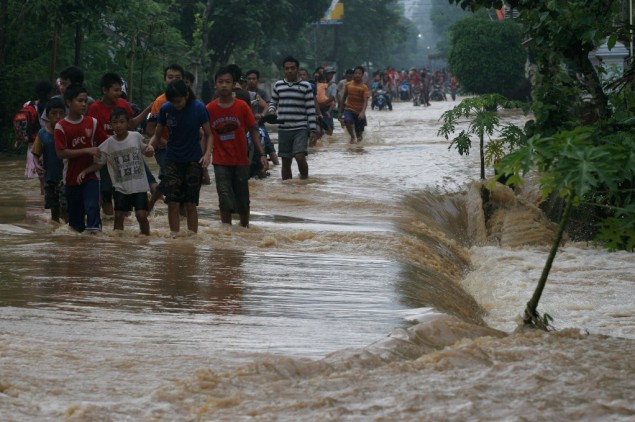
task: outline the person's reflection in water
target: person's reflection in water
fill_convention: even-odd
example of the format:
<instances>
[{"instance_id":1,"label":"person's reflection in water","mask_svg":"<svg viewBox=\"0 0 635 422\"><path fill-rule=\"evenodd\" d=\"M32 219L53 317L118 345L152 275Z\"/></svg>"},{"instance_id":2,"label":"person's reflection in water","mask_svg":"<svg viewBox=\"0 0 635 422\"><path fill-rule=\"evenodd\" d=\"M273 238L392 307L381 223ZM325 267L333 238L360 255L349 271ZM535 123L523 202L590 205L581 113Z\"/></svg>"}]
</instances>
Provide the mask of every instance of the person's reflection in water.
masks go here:
<instances>
[{"instance_id":1,"label":"person's reflection in water","mask_svg":"<svg viewBox=\"0 0 635 422\"><path fill-rule=\"evenodd\" d=\"M222 314L237 314L241 312L242 306L242 264L244 260L244 253L240 251L197 249L194 244L187 243L179 244L175 243L166 248L166 253L162 268L158 268L161 274L159 284L161 310L167 311L208 312Z\"/></svg>"}]
</instances>

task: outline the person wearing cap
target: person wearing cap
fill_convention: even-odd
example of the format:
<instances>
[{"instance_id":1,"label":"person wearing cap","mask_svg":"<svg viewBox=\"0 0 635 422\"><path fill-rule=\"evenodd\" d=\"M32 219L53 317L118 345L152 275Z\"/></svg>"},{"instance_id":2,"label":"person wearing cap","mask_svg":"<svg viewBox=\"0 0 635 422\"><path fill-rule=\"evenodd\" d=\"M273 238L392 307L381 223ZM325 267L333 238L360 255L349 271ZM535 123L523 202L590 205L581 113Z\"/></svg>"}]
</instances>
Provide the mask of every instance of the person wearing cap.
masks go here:
<instances>
[{"instance_id":1,"label":"person wearing cap","mask_svg":"<svg viewBox=\"0 0 635 422\"><path fill-rule=\"evenodd\" d=\"M332 98L332 104L330 108L330 112L331 120L334 116L334 111L337 104L336 95L337 97L337 92L336 71L333 67L327 67L325 70L326 79L327 83L326 95L330 98Z\"/></svg>"}]
</instances>

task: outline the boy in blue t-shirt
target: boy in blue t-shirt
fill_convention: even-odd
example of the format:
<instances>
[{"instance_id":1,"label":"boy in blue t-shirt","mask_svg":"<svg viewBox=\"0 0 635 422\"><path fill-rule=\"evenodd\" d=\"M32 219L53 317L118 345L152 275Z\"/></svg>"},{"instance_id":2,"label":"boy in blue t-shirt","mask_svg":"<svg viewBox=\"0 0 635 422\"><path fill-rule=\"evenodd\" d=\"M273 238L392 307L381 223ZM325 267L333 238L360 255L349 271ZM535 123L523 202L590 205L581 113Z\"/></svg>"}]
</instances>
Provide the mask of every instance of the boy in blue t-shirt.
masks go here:
<instances>
[{"instance_id":1,"label":"boy in blue t-shirt","mask_svg":"<svg viewBox=\"0 0 635 422\"><path fill-rule=\"evenodd\" d=\"M60 217L65 223L68 220L63 185L63 160L59 159L55 150L54 133L54 128L57 122L65 117L65 104L61 98L53 98L47 102L45 112L47 119L46 125L39 131L32 147L33 160L38 174L44 175L44 181L45 209L51 209L51 218L53 221L60 222Z\"/></svg>"}]
</instances>

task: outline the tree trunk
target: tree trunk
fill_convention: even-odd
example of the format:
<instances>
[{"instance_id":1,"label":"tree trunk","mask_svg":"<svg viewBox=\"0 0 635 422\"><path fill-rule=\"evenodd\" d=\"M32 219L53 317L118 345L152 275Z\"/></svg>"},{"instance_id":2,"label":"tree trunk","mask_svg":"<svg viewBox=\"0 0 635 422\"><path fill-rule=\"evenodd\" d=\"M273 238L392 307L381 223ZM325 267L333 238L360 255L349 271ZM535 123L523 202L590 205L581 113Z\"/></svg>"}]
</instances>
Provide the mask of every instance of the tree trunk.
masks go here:
<instances>
[{"instance_id":1,"label":"tree trunk","mask_svg":"<svg viewBox=\"0 0 635 422\"><path fill-rule=\"evenodd\" d=\"M6 56L6 42L8 34L7 22L8 22L8 0L2 0L0 3L0 69L4 69L4 64Z\"/></svg>"},{"instance_id":2,"label":"tree trunk","mask_svg":"<svg viewBox=\"0 0 635 422\"><path fill-rule=\"evenodd\" d=\"M81 46L82 42L82 36L83 36L81 24L82 23L76 23L75 32L74 43L75 51L74 62L74 66L80 67Z\"/></svg>"},{"instance_id":3,"label":"tree trunk","mask_svg":"<svg viewBox=\"0 0 635 422\"><path fill-rule=\"evenodd\" d=\"M538 304L545 286L551 268L559 247L562 240L564 231L570 216L574 198L574 194L570 192L565 208L564 212L560 220L559 227L551 248L540 278L532 297L527 304L524 316L524 324L538 328L547 329L547 325L541 320L537 310Z\"/></svg>"},{"instance_id":4,"label":"tree trunk","mask_svg":"<svg viewBox=\"0 0 635 422\"><path fill-rule=\"evenodd\" d=\"M141 58L141 72L140 79L139 90L141 97L141 101L140 105L143 109L145 105L144 99L145 100L144 84L145 74L145 70L147 54L147 49L144 48Z\"/></svg>"},{"instance_id":5,"label":"tree trunk","mask_svg":"<svg viewBox=\"0 0 635 422\"><path fill-rule=\"evenodd\" d=\"M480 176L481 180L485 180L485 167L484 146L484 135L482 132L480 135L480 143L479 147L480 159Z\"/></svg>"},{"instance_id":6,"label":"tree trunk","mask_svg":"<svg viewBox=\"0 0 635 422\"><path fill-rule=\"evenodd\" d=\"M127 100L132 103L133 101L133 75L134 73L135 57L133 52L129 60L128 69L127 92Z\"/></svg>"},{"instance_id":7,"label":"tree trunk","mask_svg":"<svg viewBox=\"0 0 635 422\"><path fill-rule=\"evenodd\" d=\"M53 26L53 31L52 35L50 56L49 67L49 80L53 81L56 77L56 64L61 28L61 24L57 19Z\"/></svg>"},{"instance_id":8,"label":"tree trunk","mask_svg":"<svg viewBox=\"0 0 635 422\"><path fill-rule=\"evenodd\" d=\"M132 48L131 48L128 56L129 58L128 62L127 89L127 100L132 103L133 101L133 78L135 62L136 48L136 37L133 37L132 44Z\"/></svg>"},{"instance_id":9,"label":"tree trunk","mask_svg":"<svg viewBox=\"0 0 635 422\"><path fill-rule=\"evenodd\" d=\"M610 111L608 105L608 99L602 87L602 85L598 75L592 63L588 58L588 52L575 57L575 61L580 71L583 75L584 80L593 98L593 102L597 110L599 120L604 120L608 118L610 114Z\"/></svg>"},{"instance_id":10,"label":"tree trunk","mask_svg":"<svg viewBox=\"0 0 635 422\"><path fill-rule=\"evenodd\" d=\"M200 61L203 67L203 74L207 73L209 75L209 79L202 84L203 86L207 85L213 87L212 65L206 53L210 51L209 32L209 17L213 8L214 0L207 0L206 6L201 16L201 28L202 44Z\"/></svg>"}]
</instances>

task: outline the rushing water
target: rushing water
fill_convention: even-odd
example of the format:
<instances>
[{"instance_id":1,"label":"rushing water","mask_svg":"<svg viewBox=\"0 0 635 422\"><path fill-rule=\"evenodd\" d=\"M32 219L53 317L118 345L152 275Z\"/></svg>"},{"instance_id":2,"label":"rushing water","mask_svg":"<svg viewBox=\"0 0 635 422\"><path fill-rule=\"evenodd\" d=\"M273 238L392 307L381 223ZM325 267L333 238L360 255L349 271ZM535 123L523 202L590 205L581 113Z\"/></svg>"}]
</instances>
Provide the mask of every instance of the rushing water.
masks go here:
<instances>
[{"instance_id":1,"label":"rushing water","mask_svg":"<svg viewBox=\"0 0 635 422\"><path fill-rule=\"evenodd\" d=\"M635 416L635 306L635 257L628 253L611 254L587 244L565 244L558 257L539 309L555 317L556 333L514 333L518 318L540 273L554 229L536 209L537 194L528 188L517 197L503 187L494 195L499 207L486 224L472 181L478 176L477 156L461 157L436 135L439 115L453 104L435 103L427 109L397 103L394 111L369 112L369 125L364 143L350 147L342 130L321 141L309 157L310 179L281 182L278 167L268 179L251 181L252 226L248 229L220 225L214 185L202 188L200 234L170 239L165 205L159 204L150 219L152 236L139 236L135 220L127 219L124 233L113 233L109 218L101 235L78 235L48 220L36 182L23 179L23 160L3 158L0 167L0 420L140 421L205 420L523 420L541 418L555 420L633 420ZM524 117L511 113L505 118L520 121Z\"/></svg>"}]
</instances>

